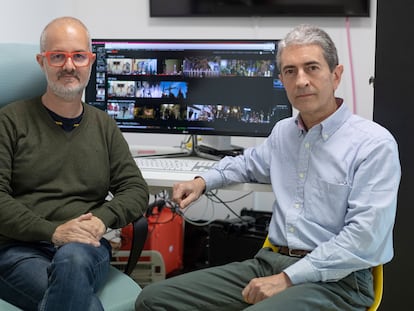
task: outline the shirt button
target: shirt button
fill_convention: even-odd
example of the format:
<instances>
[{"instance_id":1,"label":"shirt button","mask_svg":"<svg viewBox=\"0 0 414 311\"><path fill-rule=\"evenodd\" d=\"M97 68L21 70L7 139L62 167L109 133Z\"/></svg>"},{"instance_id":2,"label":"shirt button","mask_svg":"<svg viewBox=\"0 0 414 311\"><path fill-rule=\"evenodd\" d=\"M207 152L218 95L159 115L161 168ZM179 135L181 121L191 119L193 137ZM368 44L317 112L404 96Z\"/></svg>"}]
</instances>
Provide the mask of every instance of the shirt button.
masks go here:
<instances>
[{"instance_id":1,"label":"shirt button","mask_svg":"<svg viewBox=\"0 0 414 311\"><path fill-rule=\"evenodd\" d=\"M305 148L308 149L310 148L310 144L309 143L305 143Z\"/></svg>"},{"instance_id":2,"label":"shirt button","mask_svg":"<svg viewBox=\"0 0 414 311\"><path fill-rule=\"evenodd\" d=\"M298 209L299 207L300 209L300 205L301 204L298 203L294 204L294 207Z\"/></svg>"},{"instance_id":3,"label":"shirt button","mask_svg":"<svg viewBox=\"0 0 414 311\"><path fill-rule=\"evenodd\" d=\"M289 232L294 233L295 232L295 228L291 226L290 228L289 226Z\"/></svg>"},{"instance_id":4,"label":"shirt button","mask_svg":"<svg viewBox=\"0 0 414 311\"><path fill-rule=\"evenodd\" d=\"M302 180L304 177L304 173L299 173L299 176Z\"/></svg>"}]
</instances>

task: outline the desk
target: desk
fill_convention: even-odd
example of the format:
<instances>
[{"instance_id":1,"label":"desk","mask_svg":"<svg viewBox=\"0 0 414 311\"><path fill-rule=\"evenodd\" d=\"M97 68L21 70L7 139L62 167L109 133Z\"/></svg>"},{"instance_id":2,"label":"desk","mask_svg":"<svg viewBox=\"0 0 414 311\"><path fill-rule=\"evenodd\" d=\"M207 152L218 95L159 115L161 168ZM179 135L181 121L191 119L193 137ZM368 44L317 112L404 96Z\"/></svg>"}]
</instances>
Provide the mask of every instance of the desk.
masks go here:
<instances>
[{"instance_id":1,"label":"desk","mask_svg":"<svg viewBox=\"0 0 414 311\"><path fill-rule=\"evenodd\" d=\"M192 180L195 176L200 174L193 173L159 172L152 171L146 170L142 170L143 176L147 183L150 188L151 192L167 188L172 188L173 184L183 181ZM265 192L271 192L272 190L270 184L244 183L223 187L222 190L244 191Z\"/></svg>"},{"instance_id":2,"label":"desk","mask_svg":"<svg viewBox=\"0 0 414 311\"><path fill-rule=\"evenodd\" d=\"M146 170L141 170L142 174L148 185L151 193L157 193L163 189L168 189L172 188L173 184L183 181L191 180L201 173L193 172L155 171ZM236 184L222 188L222 190L244 191L265 192L272 192L270 184L246 183L239 183L241 184Z\"/></svg>"}]
</instances>

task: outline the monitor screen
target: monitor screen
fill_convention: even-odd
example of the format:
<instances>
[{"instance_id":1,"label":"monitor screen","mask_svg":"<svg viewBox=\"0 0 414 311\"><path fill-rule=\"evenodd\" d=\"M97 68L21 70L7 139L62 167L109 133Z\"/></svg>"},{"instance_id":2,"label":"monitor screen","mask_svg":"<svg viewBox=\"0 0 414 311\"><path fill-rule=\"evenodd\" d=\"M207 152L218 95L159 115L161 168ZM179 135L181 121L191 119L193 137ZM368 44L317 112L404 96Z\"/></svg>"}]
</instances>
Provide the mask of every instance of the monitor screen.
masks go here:
<instances>
[{"instance_id":1,"label":"monitor screen","mask_svg":"<svg viewBox=\"0 0 414 311\"><path fill-rule=\"evenodd\" d=\"M177 0L173 1L169 0L150 0L150 17L220 17L281 16L307 16L330 17L349 16L368 17L370 12L370 0L248 0Z\"/></svg>"},{"instance_id":2,"label":"monitor screen","mask_svg":"<svg viewBox=\"0 0 414 311\"><path fill-rule=\"evenodd\" d=\"M275 60L278 40L145 40L93 39L93 51L97 57L92 69L91 78L85 92L85 101L105 111L115 119L120 129L125 132L156 133L263 137L268 136L276 122L292 115L292 109L278 75Z\"/></svg>"}]
</instances>

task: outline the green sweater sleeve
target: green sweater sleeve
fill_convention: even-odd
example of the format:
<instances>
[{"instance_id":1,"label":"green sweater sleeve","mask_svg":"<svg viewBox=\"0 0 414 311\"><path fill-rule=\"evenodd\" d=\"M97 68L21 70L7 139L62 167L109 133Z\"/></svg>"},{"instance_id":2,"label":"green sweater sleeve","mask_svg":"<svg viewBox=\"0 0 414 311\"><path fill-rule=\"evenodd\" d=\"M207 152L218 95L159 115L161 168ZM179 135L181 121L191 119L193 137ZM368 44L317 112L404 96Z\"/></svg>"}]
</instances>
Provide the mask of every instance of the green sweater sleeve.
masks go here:
<instances>
[{"instance_id":1,"label":"green sweater sleeve","mask_svg":"<svg viewBox=\"0 0 414 311\"><path fill-rule=\"evenodd\" d=\"M111 178L109 191L113 196L113 198L92 211L94 215L102 219L107 227L116 228L123 227L145 213L148 205L148 188L129 150L129 147L118 128L114 128L111 132L111 143L109 147L109 153L111 158L110 165Z\"/></svg>"}]
</instances>

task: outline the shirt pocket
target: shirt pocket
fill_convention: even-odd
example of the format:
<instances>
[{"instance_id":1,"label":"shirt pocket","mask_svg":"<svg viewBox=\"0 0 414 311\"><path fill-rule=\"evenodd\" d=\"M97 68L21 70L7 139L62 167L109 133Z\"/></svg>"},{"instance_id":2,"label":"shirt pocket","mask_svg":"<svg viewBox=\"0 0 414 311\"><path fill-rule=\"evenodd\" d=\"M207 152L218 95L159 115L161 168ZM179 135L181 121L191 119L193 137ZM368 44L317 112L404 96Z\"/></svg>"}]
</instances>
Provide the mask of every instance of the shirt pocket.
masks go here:
<instances>
[{"instance_id":1,"label":"shirt pocket","mask_svg":"<svg viewBox=\"0 0 414 311\"><path fill-rule=\"evenodd\" d=\"M323 180L319 178L315 178L311 184L310 195L308 203L305 208L305 216L308 220L317 224L334 233L338 233L344 225L348 204L348 197L351 187L346 182L340 183L334 183Z\"/></svg>"}]
</instances>

